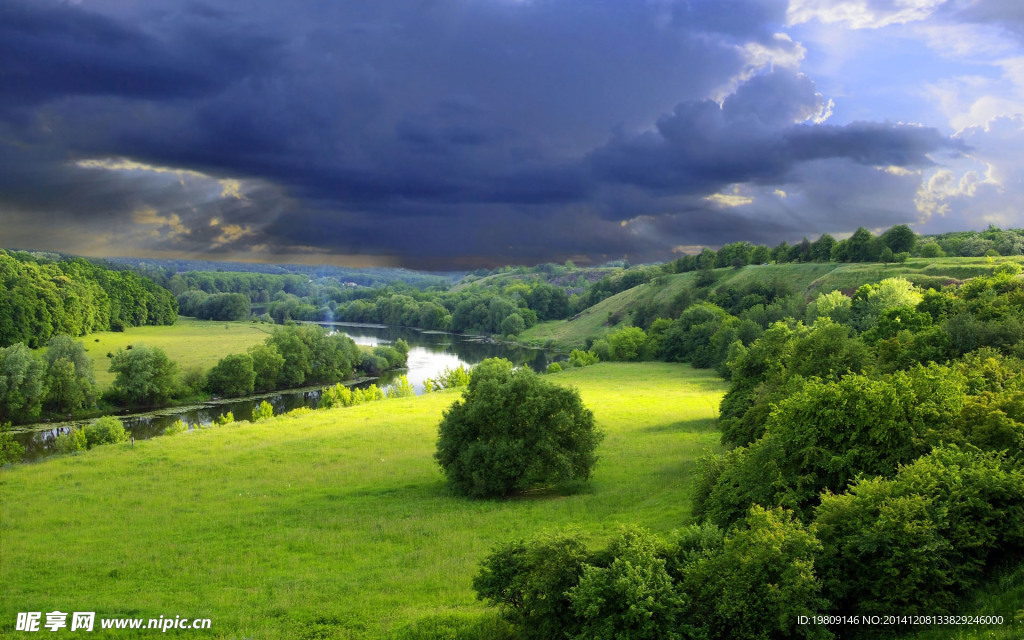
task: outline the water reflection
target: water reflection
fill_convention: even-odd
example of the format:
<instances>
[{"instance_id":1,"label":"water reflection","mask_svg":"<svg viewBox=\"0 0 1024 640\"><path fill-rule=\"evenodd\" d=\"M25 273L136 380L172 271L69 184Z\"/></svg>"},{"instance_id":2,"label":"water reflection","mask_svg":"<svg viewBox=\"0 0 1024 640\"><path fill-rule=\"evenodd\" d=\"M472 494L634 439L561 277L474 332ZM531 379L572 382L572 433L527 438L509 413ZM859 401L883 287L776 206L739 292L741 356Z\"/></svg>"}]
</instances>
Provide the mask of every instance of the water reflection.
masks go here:
<instances>
[{"instance_id":1,"label":"water reflection","mask_svg":"<svg viewBox=\"0 0 1024 640\"><path fill-rule=\"evenodd\" d=\"M422 394L424 379L438 376L445 368L455 368L461 365L470 366L490 357L505 357L518 366L528 366L539 372L544 371L551 362L565 358L555 352L496 343L485 338L354 323L321 323L326 329L346 333L359 345L375 346L393 343L400 338L410 345L407 369L387 372L378 380L368 381L356 386L367 386L373 383L383 387L401 375L407 375L417 394ZM275 415L301 407L317 408L321 391L319 386L239 399L211 402L185 407L178 407L142 414L119 416L128 432L137 439L145 439L159 435L179 418L188 425L209 425L217 417L230 411L236 420L249 420L259 403L265 400L273 405ZM15 437L26 449L26 462L52 454L56 437L72 427L70 422L52 425L31 425L19 427Z\"/></svg>"}]
</instances>

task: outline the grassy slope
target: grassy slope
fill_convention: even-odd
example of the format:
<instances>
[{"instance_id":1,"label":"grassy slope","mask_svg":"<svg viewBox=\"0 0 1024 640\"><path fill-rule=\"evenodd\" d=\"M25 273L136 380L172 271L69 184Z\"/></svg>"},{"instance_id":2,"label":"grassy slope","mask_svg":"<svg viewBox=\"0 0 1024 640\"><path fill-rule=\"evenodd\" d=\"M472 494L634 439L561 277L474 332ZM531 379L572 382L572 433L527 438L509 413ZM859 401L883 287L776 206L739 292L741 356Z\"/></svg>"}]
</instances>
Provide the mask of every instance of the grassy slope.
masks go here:
<instances>
[{"instance_id":1,"label":"grassy slope","mask_svg":"<svg viewBox=\"0 0 1024 640\"><path fill-rule=\"evenodd\" d=\"M241 322L228 322L206 321L180 316L176 323L170 326L150 326L129 328L123 332L98 332L79 339L85 346L94 363L94 371L101 390L107 389L114 380L114 374L109 372L109 360L105 355L131 345L143 345L162 348L171 359L184 369L198 367L205 370L211 368L225 355L245 352L249 346L263 342L270 333L270 325Z\"/></svg>"},{"instance_id":2,"label":"grassy slope","mask_svg":"<svg viewBox=\"0 0 1024 640\"><path fill-rule=\"evenodd\" d=\"M736 269L729 268L716 270L717 280L714 287L734 287L738 289L755 281L768 282L782 279L793 291L803 293L809 300L818 294L838 289L850 294L862 284L876 282L889 277L902 276L921 284L932 279L957 280L985 274L1001 262L1019 260L1015 258L997 258L991 263L985 258L945 258L931 259L915 258L903 265L819 263L770 265L754 265ZM581 346L588 337L602 335L614 329L604 325L610 313L620 312L624 320L617 327L629 322L630 314L637 304L653 300L660 304L667 304L686 289L692 289L697 273L691 272L666 276L662 282L654 281L617 294L583 311L571 320L540 323L520 334L520 340L526 343L542 344L549 340L566 347Z\"/></svg>"},{"instance_id":3,"label":"grassy slope","mask_svg":"<svg viewBox=\"0 0 1024 640\"><path fill-rule=\"evenodd\" d=\"M663 532L688 521L691 479L698 454L718 445L714 419L725 384L708 372L664 363L620 364L566 371L549 379L577 386L606 434L592 483L576 495L544 495L505 501L469 501L449 495L432 457L440 414L458 395L448 392L155 439L2 470L0 634L10 631L18 611L96 611L98 615L211 617L214 632L203 637L381 637L423 617L449 611L478 615L486 609L474 600L470 582L480 560L496 542L574 524L600 543L622 523L638 523ZM129 631L117 631L116 638L133 637Z\"/></svg>"},{"instance_id":4,"label":"grassy slope","mask_svg":"<svg viewBox=\"0 0 1024 640\"><path fill-rule=\"evenodd\" d=\"M582 267L572 272L555 277L540 273L525 273L510 272L494 274L482 277L469 276L465 277L451 287L451 292L457 292L472 287L479 287L484 289L495 288L500 288L520 282L540 279L546 281L569 279L574 281L579 275L583 275L590 283L599 280L605 276L613 276L624 271L621 267Z\"/></svg>"}]
</instances>

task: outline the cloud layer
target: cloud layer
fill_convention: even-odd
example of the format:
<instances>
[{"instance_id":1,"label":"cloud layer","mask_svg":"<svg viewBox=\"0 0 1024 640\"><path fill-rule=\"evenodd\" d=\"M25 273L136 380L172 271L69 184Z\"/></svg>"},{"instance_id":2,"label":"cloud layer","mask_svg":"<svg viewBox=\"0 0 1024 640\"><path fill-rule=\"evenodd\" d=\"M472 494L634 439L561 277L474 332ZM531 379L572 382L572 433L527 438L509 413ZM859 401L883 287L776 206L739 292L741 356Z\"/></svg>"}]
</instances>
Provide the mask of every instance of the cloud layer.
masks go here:
<instances>
[{"instance_id":1,"label":"cloud layer","mask_svg":"<svg viewBox=\"0 0 1024 640\"><path fill-rule=\"evenodd\" d=\"M831 3L731 0L727 2L503 0L381 1L309 7L259 0L242 6L227 2L0 0L0 217L0 244L112 255L120 253L397 264L435 268L569 259L595 261L626 256L635 261L669 258L678 247L746 240L773 242L808 235L915 221L921 216L919 191L936 173L979 158L988 139L954 136L944 123L910 124L915 114L835 122L835 100L800 70L808 49L784 31L788 25L824 24L883 29L950 13L941 2ZM990 2L956 10L964 21L1020 25L1012 6Z\"/></svg>"}]
</instances>

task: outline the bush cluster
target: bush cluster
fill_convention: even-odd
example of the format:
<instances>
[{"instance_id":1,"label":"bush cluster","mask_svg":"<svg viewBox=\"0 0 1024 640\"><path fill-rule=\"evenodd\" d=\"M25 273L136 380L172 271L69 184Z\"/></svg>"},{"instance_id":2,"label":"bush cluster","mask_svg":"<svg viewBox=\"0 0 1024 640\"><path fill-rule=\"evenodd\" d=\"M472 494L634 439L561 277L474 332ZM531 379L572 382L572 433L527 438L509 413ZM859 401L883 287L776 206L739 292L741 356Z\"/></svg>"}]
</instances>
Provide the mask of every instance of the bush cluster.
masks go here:
<instances>
[{"instance_id":1,"label":"bush cluster","mask_svg":"<svg viewBox=\"0 0 1024 640\"><path fill-rule=\"evenodd\" d=\"M527 367L514 370L510 362L502 359L487 359L474 368L467 389L462 398L445 411L439 429L436 458L450 485L456 492L473 497L497 497L528 489L588 480L596 459L595 449L602 436L595 427L592 413L584 407L577 391L548 383Z\"/></svg>"},{"instance_id":2,"label":"bush cluster","mask_svg":"<svg viewBox=\"0 0 1024 640\"><path fill-rule=\"evenodd\" d=\"M580 533L547 534L530 541L517 541L498 545L482 563L473 585L479 597L499 605L503 616L529 639L559 638L613 640L623 639L734 640L781 638L826 639L832 635L820 626L798 624L799 616L815 615L827 608L813 563L822 546L790 511L753 507L737 526L726 532L712 525L694 525L662 538L638 528L626 528L603 550L588 550Z\"/></svg>"}]
</instances>

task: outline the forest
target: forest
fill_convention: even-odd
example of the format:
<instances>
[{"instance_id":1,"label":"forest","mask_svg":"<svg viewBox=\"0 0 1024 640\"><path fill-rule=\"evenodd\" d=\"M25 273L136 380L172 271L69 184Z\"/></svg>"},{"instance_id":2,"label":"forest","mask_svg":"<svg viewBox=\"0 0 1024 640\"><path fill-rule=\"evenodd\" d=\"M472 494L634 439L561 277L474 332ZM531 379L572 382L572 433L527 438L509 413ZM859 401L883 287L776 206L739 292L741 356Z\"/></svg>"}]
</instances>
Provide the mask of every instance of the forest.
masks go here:
<instances>
[{"instance_id":1,"label":"forest","mask_svg":"<svg viewBox=\"0 0 1024 640\"><path fill-rule=\"evenodd\" d=\"M33 349L45 345L52 336L59 334L81 336L94 331L119 330L136 326L173 324L178 315L178 303L173 295L150 279L127 270L112 270L81 258L53 260L23 252L11 252L0 249L0 348L23 342Z\"/></svg>"}]
</instances>

